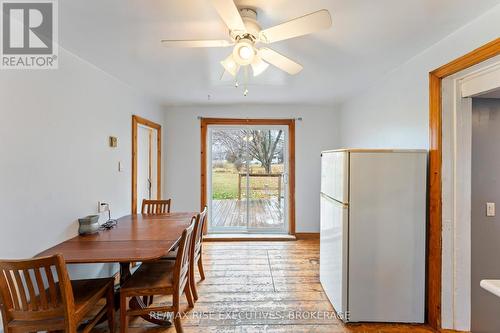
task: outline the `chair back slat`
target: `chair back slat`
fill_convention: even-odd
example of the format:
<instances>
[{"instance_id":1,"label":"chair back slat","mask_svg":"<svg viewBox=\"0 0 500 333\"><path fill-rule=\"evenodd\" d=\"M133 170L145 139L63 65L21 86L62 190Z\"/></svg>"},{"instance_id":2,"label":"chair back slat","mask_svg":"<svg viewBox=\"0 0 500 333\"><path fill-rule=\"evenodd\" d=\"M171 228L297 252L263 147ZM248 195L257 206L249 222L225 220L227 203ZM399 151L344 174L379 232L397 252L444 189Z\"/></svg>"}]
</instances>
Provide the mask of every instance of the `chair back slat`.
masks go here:
<instances>
[{"instance_id":1,"label":"chair back slat","mask_svg":"<svg viewBox=\"0 0 500 333\"><path fill-rule=\"evenodd\" d=\"M44 266L45 276L47 277L49 296L50 294L50 305L53 307L57 307L58 301L57 299L58 291L53 277L51 268L46 266L45 268Z\"/></svg>"},{"instance_id":2,"label":"chair back slat","mask_svg":"<svg viewBox=\"0 0 500 333\"><path fill-rule=\"evenodd\" d=\"M187 282L189 269L190 261L191 246L193 237L193 231L197 218L198 217L193 216L192 221L189 227L184 230L178 247L176 260L174 272L174 280L178 287L179 292L182 293L184 288L185 283Z\"/></svg>"},{"instance_id":3,"label":"chair back slat","mask_svg":"<svg viewBox=\"0 0 500 333\"><path fill-rule=\"evenodd\" d=\"M198 214L196 223L194 229L194 237L192 245L193 249L193 259L201 253L201 246L203 237L203 233L204 225L206 221L207 217L207 206L205 206L203 211L199 214Z\"/></svg>"},{"instance_id":4,"label":"chair back slat","mask_svg":"<svg viewBox=\"0 0 500 333\"><path fill-rule=\"evenodd\" d=\"M60 255L54 255L56 256L25 260L20 260L0 261L0 294L4 304L7 321L14 320L41 320L51 318L55 316L61 317L66 315L70 306L74 306L74 301L71 286L63 260Z\"/></svg>"},{"instance_id":5,"label":"chair back slat","mask_svg":"<svg viewBox=\"0 0 500 333\"><path fill-rule=\"evenodd\" d=\"M27 269L22 271L24 277L24 281L26 285L26 289L28 290L29 302L29 309L33 311L37 311L38 309L38 301L34 286L32 281L30 271L32 270Z\"/></svg>"},{"instance_id":6,"label":"chair back slat","mask_svg":"<svg viewBox=\"0 0 500 333\"><path fill-rule=\"evenodd\" d=\"M142 203L141 212L143 214L158 215L163 214L170 213L171 203L171 199L165 200L148 200L144 199Z\"/></svg>"},{"instance_id":7,"label":"chair back slat","mask_svg":"<svg viewBox=\"0 0 500 333\"><path fill-rule=\"evenodd\" d=\"M5 293L11 295L15 295L15 297L4 297L4 302L8 302L6 305L8 308L9 306L14 309L19 310L21 309L21 304L18 297L17 298L17 293L15 289L15 285L14 280L11 273L7 272L1 271L2 277L0 277L0 284L1 282L0 288L5 289Z\"/></svg>"},{"instance_id":8,"label":"chair back slat","mask_svg":"<svg viewBox=\"0 0 500 333\"><path fill-rule=\"evenodd\" d=\"M15 284L9 289L14 292L19 294L14 294L15 296L20 298L21 302L21 306L19 310L28 310L28 302L25 289L19 272L18 270L14 270L14 271L11 270L6 273L9 274L13 272L15 279Z\"/></svg>"},{"instance_id":9,"label":"chair back slat","mask_svg":"<svg viewBox=\"0 0 500 333\"><path fill-rule=\"evenodd\" d=\"M45 286L40 270L40 268L39 268L34 269L34 270L37 286L39 286L38 290L39 292L39 299L40 303L39 305L42 310L47 310L48 308L48 300L46 290L45 288L40 288L40 286Z\"/></svg>"}]
</instances>

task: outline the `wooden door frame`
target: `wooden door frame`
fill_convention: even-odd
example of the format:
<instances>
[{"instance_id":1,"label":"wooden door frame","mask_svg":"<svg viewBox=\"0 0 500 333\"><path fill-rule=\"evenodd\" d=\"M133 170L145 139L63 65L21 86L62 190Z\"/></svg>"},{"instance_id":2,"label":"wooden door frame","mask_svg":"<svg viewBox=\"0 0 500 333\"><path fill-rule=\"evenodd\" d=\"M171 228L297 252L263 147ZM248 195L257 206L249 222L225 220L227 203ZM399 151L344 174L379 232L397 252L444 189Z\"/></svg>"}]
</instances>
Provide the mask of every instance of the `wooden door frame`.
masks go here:
<instances>
[{"instance_id":1,"label":"wooden door frame","mask_svg":"<svg viewBox=\"0 0 500 333\"><path fill-rule=\"evenodd\" d=\"M496 56L500 54L500 37L455 60L434 70L429 73L429 138L430 142L429 165L429 216L428 239L427 278L427 323L436 330L441 330L441 308L442 286L442 80L447 77Z\"/></svg>"},{"instance_id":2,"label":"wooden door frame","mask_svg":"<svg viewBox=\"0 0 500 333\"><path fill-rule=\"evenodd\" d=\"M132 214L137 214L137 151L138 145L137 140L138 126L141 125L157 130L157 199L161 199L162 195L161 177L162 173L161 164L162 136L162 132L161 125L136 115L132 115L132 184L132 195L131 210Z\"/></svg>"},{"instance_id":3,"label":"wooden door frame","mask_svg":"<svg viewBox=\"0 0 500 333\"><path fill-rule=\"evenodd\" d=\"M206 173L207 163L207 142L208 126L213 125L275 125L288 126L288 146L289 180L288 184L289 198L289 222L289 234L294 236L296 227L295 224L295 119L245 119L223 118L200 118L201 134L201 204L200 211L207 205L207 177ZM207 224L204 225L204 232L206 233L208 229Z\"/></svg>"}]
</instances>

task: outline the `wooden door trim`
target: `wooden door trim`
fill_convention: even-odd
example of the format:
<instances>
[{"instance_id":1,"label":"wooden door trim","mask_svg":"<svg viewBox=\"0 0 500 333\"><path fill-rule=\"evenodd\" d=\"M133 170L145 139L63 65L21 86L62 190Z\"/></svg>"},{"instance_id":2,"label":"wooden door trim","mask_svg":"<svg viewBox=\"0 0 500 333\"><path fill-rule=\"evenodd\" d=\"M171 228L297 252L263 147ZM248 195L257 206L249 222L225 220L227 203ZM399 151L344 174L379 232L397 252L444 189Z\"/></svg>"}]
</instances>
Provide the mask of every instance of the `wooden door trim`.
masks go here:
<instances>
[{"instance_id":1,"label":"wooden door trim","mask_svg":"<svg viewBox=\"0 0 500 333\"><path fill-rule=\"evenodd\" d=\"M207 197L206 193L207 187L207 177L206 173L207 163L207 129L209 125L279 125L288 126L288 142L289 184L289 234L294 236L296 227L295 222L295 119L246 119L224 118L201 118L200 122L201 130L201 204L201 211L207 204ZM204 232L207 233L207 223L204 227Z\"/></svg>"},{"instance_id":2,"label":"wooden door trim","mask_svg":"<svg viewBox=\"0 0 500 333\"><path fill-rule=\"evenodd\" d=\"M132 115L132 184L132 197L131 208L132 214L137 214L137 149L138 145L137 140L138 126L139 124L157 130L157 199L161 199L162 188L161 183L162 176L161 161L162 137L162 132L161 125L136 115Z\"/></svg>"},{"instance_id":3,"label":"wooden door trim","mask_svg":"<svg viewBox=\"0 0 500 333\"><path fill-rule=\"evenodd\" d=\"M436 69L429 73L429 138L430 142L429 165L429 216L428 239L427 278L427 321L430 326L437 330L441 329L442 263L442 80L447 77L500 54L500 37L454 60L447 64Z\"/></svg>"}]
</instances>

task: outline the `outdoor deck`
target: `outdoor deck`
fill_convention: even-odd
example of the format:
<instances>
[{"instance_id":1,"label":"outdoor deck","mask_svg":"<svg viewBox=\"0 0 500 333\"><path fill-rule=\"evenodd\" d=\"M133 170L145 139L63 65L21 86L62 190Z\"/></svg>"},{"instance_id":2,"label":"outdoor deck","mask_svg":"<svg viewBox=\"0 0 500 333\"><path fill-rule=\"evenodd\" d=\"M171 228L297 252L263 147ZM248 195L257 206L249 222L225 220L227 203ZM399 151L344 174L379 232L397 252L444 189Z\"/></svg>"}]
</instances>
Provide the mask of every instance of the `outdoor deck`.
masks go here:
<instances>
[{"instance_id":1,"label":"outdoor deck","mask_svg":"<svg viewBox=\"0 0 500 333\"><path fill-rule=\"evenodd\" d=\"M283 228L284 220L284 204L281 198L281 205L277 199L250 199L250 211L249 228L254 229L278 229ZM246 199L239 200L233 199L225 200L212 200L212 216L211 227L246 227Z\"/></svg>"}]
</instances>

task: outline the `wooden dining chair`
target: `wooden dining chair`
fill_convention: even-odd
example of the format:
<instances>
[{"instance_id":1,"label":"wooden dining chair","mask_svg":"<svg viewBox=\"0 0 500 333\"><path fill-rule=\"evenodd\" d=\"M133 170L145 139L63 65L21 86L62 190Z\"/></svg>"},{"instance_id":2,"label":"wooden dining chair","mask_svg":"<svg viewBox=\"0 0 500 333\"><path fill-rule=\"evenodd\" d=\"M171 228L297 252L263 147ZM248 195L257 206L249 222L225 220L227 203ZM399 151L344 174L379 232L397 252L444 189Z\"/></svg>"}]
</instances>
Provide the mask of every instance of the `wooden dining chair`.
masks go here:
<instances>
[{"instance_id":1,"label":"wooden dining chair","mask_svg":"<svg viewBox=\"0 0 500 333\"><path fill-rule=\"evenodd\" d=\"M197 265L202 282L205 278L202 257L202 251L203 231L204 227L207 217L207 205L204 209L197 217L197 223L195 227L194 232L192 247L190 274L190 285L194 300L197 301L198 299L198 295L197 291L194 271L195 269L195 265Z\"/></svg>"},{"instance_id":2,"label":"wooden dining chair","mask_svg":"<svg viewBox=\"0 0 500 333\"><path fill-rule=\"evenodd\" d=\"M141 214L150 214L157 215L161 214L170 213L171 205L171 199L163 200L151 200L143 199L142 204L141 210Z\"/></svg>"},{"instance_id":3,"label":"wooden dining chair","mask_svg":"<svg viewBox=\"0 0 500 333\"><path fill-rule=\"evenodd\" d=\"M72 333L76 333L79 325L82 321L102 298L106 298L106 303L84 329L84 333L88 332L107 314L109 330L114 333L114 278L109 278L82 280L70 280L63 257L59 255L26 260L0 260L0 305L5 333L62 330Z\"/></svg>"},{"instance_id":4,"label":"wooden dining chair","mask_svg":"<svg viewBox=\"0 0 500 333\"><path fill-rule=\"evenodd\" d=\"M183 231L177 251L177 257L175 261L165 260L161 260L143 263L137 270L120 288L120 328L122 333L128 332L128 321L130 316L137 316L148 315L153 312L158 313L173 312L173 318L176 332L180 333L183 332L181 322L180 303L180 299L183 293L185 293L189 306L193 308L194 304L189 283L190 251L196 217L193 217L191 225ZM160 296L163 295L172 295L172 305L162 305L156 306L150 304L140 309L128 309L128 298L134 298Z\"/></svg>"},{"instance_id":5,"label":"wooden dining chair","mask_svg":"<svg viewBox=\"0 0 500 333\"><path fill-rule=\"evenodd\" d=\"M203 233L204 225L206 221L207 217L207 205L201 213L197 214L194 228L193 233L193 240L191 246L191 255L189 275L189 281L194 301L198 301L198 296L195 277L195 265L197 266L202 282L205 278L202 256L202 249ZM177 256L177 250L171 252L166 256L161 258L163 260L175 260Z\"/></svg>"}]
</instances>

